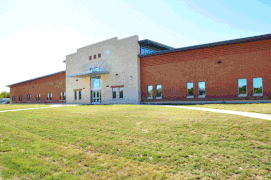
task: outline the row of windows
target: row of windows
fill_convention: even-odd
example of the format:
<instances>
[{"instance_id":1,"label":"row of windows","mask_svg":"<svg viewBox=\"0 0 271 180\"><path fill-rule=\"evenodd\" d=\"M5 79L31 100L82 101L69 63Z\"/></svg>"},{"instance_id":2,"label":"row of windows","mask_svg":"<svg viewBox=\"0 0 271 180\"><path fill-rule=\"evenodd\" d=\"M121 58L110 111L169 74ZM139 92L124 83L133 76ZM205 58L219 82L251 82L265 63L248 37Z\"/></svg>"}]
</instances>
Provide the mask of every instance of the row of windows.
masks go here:
<instances>
[{"instance_id":1,"label":"row of windows","mask_svg":"<svg viewBox=\"0 0 271 180\"><path fill-rule=\"evenodd\" d=\"M81 100L82 98L82 91L80 90L78 91L74 91L74 100L78 100L76 99ZM79 96L80 97L77 97L77 93Z\"/></svg>"},{"instance_id":2,"label":"row of windows","mask_svg":"<svg viewBox=\"0 0 271 180\"><path fill-rule=\"evenodd\" d=\"M112 88L112 98L115 99L117 98L117 88ZM122 99L123 97L123 87L119 87L119 98Z\"/></svg>"},{"instance_id":3,"label":"row of windows","mask_svg":"<svg viewBox=\"0 0 271 180\"><path fill-rule=\"evenodd\" d=\"M93 55L93 59L96 59L97 56L95 55L97 54ZM101 53L99 53L98 56L98 58L101 58ZM89 56L89 60L92 60L92 56Z\"/></svg>"},{"instance_id":4,"label":"row of windows","mask_svg":"<svg viewBox=\"0 0 271 180\"><path fill-rule=\"evenodd\" d=\"M66 99L66 92L60 92L60 95L59 100L61 101L65 101ZM51 101L52 99L52 93L47 93L47 101ZM40 102L41 96L40 94L36 94L35 96L36 98L36 102ZM31 102L31 94L27 94L27 102ZM22 97L24 97L20 95L18 98L19 102L22 102ZM14 102L16 101L15 96L12 96L12 101Z\"/></svg>"},{"instance_id":5,"label":"row of windows","mask_svg":"<svg viewBox=\"0 0 271 180\"><path fill-rule=\"evenodd\" d=\"M260 77L258 78L253 78L253 96L262 96L263 94L263 87L262 78ZM247 96L247 79L238 79L238 96Z\"/></svg>"},{"instance_id":6,"label":"row of windows","mask_svg":"<svg viewBox=\"0 0 271 180\"><path fill-rule=\"evenodd\" d=\"M141 47L141 52L139 53L144 54L148 54L156 52L158 50L156 50L142 46Z\"/></svg>"},{"instance_id":7,"label":"row of windows","mask_svg":"<svg viewBox=\"0 0 271 180\"><path fill-rule=\"evenodd\" d=\"M162 85L156 85L156 97L157 99L161 99L162 97ZM148 87L148 96L146 96L150 99L154 98L153 97L153 87L154 86L150 85Z\"/></svg>"},{"instance_id":8,"label":"row of windows","mask_svg":"<svg viewBox=\"0 0 271 180\"><path fill-rule=\"evenodd\" d=\"M263 94L263 87L262 78L260 77L258 78L253 78L253 96L262 96ZM238 79L238 97L247 96L247 79ZM204 98L206 94L206 83L204 82L198 82L198 97L200 98ZM188 82L187 85L187 98L194 98L194 83L192 82ZM162 85L156 85L156 99L162 98ZM153 87L152 85L148 85L148 96L147 94L148 99L152 99L153 97Z\"/></svg>"}]
</instances>

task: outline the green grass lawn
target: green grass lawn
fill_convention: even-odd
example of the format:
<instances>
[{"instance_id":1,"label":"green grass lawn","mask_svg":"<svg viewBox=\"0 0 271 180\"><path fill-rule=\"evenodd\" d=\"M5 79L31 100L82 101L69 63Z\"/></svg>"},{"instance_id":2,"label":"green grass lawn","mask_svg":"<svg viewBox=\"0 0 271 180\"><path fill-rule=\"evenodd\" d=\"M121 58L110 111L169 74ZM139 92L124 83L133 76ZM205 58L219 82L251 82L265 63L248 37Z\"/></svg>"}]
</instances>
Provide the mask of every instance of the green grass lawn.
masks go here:
<instances>
[{"instance_id":1,"label":"green grass lawn","mask_svg":"<svg viewBox=\"0 0 271 180\"><path fill-rule=\"evenodd\" d=\"M51 105L39 104L0 104L0 111L11 110L16 109L20 109L33 108L44 107L48 107Z\"/></svg>"},{"instance_id":2,"label":"green grass lawn","mask_svg":"<svg viewBox=\"0 0 271 180\"><path fill-rule=\"evenodd\" d=\"M113 105L101 106L94 106L61 107L36 110L0 113L0 177L8 179L271 179L271 121L263 120L231 115L174 108L151 106Z\"/></svg>"},{"instance_id":3,"label":"green grass lawn","mask_svg":"<svg viewBox=\"0 0 271 180\"><path fill-rule=\"evenodd\" d=\"M271 104L267 103L269 104L212 104L198 105L194 105L195 107L210 108L215 109L232 110L237 111L252 112L256 113L271 114Z\"/></svg>"}]
</instances>

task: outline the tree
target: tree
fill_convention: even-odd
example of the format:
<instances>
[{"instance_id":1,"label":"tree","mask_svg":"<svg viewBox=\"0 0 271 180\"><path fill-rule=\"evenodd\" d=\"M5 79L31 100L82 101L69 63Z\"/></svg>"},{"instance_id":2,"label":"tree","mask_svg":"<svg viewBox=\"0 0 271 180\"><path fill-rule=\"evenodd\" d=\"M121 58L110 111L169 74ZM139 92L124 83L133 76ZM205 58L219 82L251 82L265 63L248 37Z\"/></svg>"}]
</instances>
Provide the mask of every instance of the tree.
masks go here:
<instances>
[{"instance_id":1,"label":"tree","mask_svg":"<svg viewBox=\"0 0 271 180\"><path fill-rule=\"evenodd\" d=\"M5 91L4 91L0 93L0 98L10 98L10 93Z\"/></svg>"}]
</instances>

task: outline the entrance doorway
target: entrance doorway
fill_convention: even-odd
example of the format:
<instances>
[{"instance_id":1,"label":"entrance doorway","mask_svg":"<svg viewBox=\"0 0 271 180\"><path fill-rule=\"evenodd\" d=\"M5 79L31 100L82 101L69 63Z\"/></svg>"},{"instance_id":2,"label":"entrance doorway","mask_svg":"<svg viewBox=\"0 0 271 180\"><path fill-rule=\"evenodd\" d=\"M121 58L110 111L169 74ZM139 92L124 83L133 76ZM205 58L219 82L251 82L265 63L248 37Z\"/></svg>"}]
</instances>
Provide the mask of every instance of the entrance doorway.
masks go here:
<instances>
[{"instance_id":1,"label":"entrance doorway","mask_svg":"<svg viewBox=\"0 0 271 180\"><path fill-rule=\"evenodd\" d=\"M101 102L101 78L99 77L92 77L91 80L91 90L90 94L91 100L91 104L100 104Z\"/></svg>"},{"instance_id":2,"label":"entrance doorway","mask_svg":"<svg viewBox=\"0 0 271 180\"><path fill-rule=\"evenodd\" d=\"M94 104L100 104L101 102L101 90L91 90L91 103Z\"/></svg>"}]
</instances>

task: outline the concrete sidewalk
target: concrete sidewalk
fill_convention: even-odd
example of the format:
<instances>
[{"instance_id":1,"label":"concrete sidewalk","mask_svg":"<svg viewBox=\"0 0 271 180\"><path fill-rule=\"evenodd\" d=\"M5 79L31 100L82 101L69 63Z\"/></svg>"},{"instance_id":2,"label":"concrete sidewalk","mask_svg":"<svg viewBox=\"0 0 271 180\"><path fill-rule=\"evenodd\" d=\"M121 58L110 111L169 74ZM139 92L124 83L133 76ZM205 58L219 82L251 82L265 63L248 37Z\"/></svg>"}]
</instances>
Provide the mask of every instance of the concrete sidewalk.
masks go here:
<instances>
[{"instance_id":1,"label":"concrete sidewalk","mask_svg":"<svg viewBox=\"0 0 271 180\"><path fill-rule=\"evenodd\" d=\"M38 109L49 108L51 107L41 107L37 108L32 108L18 109L8 110L0 111L0 113L14 111L18 111L29 110Z\"/></svg>"},{"instance_id":2,"label":"concrete sidewalk","mask_svg":"<svg viewBox=\"0 0 271 180\"><path fill-rule=\"evenodd\" d=\"M47 107L43 107L33 108L17 109L9 110L0 111L0 113L6 112L19 111L28 110L41 109L55 107L59 107L74 106L78 106L81 104L54 104Z\"/></svg>"},{"instance_id":3,"label":"concrete sidewalk","mask_svg":"<svg viewBox=\"0 0 271 180\"><path fill-rule=\"evenodd\" d=\"M168 107L179 108L195 110L206 111L218 113L230 114L243 116L248 117L262 119L267 120L271 120L271 115L258 113L246 112L237 111L225 110L217 109L203 108L193 107L183 106L179 106L163 105L155 105L157 106Z\"/></svg>"}]
</instances>

